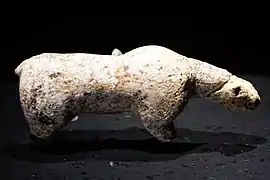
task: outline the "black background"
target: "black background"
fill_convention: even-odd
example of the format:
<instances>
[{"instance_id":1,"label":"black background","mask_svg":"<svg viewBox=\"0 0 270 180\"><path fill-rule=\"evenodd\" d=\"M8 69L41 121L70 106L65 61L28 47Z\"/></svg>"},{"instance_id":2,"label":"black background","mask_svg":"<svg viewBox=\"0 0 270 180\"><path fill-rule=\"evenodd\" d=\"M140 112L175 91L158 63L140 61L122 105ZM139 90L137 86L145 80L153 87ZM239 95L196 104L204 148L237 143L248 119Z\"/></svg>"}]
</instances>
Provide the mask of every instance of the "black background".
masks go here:
<instances>
[{"instance_id":1,"label":"black background","mask_svg":"<svg viewBox=\"0 0 270 180\"><path fill-rule=\"evenodd\" d=\"M3 53L1 59L1 63L5 64L2 69L7 69L10 71L1 71L1 80L15 80L14 70L20 62L35 55L46 52L69 53L79 53L77 52L108 54L115 48L119 48L123 53L141 46L154 44L167 47L177 52L186 56L196 58L226 69L234 73L247 73L268 75L268 48L269 36L267 22L267 16L256 13L250 15L238 13L240 15L228 16L227 15L206 17L198 15L181 17L175 16L87 16L72 16L60 17L52 19L27 18L7 19L3 22L4 32L1 40Z\"/></svg>"},{"instance_id":2,"label":"black background","mask_svg":"<svg viewBox=\"0 0 270 180\"><path fill-rule=\"evenodd\" d=\"M6 179L34 179L163 179L215 179L269 179L270 155L270 142L269 103L270 79L261 75L269 76L268 66L269 56L268 49L269 35L268 16L252 11L248 14L231 15L229 10L221 16L213 14L207 17L202 14L195 14L191 16L107 16L66 16L49 19L36 18L34 13L31 18L17 16L3 20L1 25L2 34L1 41L1 71L0 80L5 82L1 83L1 115L0 148L5 150L0 153L1 165L1 178ZM226 69L235 74L248 74L243 77L253 83L260 93L262 100L262 106L251 113L231 112L222 106L195 98L190 101L176 124L181 140L175 144L159 144L138 127L139 121L132 118L126 118L122 116L97 116L91 115L79 117L79 121L74 123L61 133L58 138L65 141L57 141L49 152L44 152L32 147L29 137L29 133L27 124L20 106L18 88L18 79L13 70L24 60L38 54L47 52L66 53L87 53L110 54L114 48L120 49L123 53L138 47L151 44L164 46L186 56L195 58ZM109 137L109 141L92 142L94 137Z\"/></svg>"}]
</instances>

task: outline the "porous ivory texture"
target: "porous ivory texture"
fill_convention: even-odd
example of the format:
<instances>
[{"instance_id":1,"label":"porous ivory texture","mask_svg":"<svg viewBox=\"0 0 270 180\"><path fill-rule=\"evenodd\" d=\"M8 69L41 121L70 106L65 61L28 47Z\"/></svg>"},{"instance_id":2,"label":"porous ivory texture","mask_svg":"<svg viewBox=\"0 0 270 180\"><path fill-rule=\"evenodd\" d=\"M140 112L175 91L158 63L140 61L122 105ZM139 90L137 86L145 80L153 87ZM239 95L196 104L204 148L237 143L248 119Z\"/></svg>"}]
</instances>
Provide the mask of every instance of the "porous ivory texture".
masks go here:
<instances>
[{"instance_id":1,"label":"porous ivory texture","mask_svg":"<svg viewBox=\"0 0 270 180\"><path fill-rule=\"evenodd\" d=\"M151 45L137 48L128 52L123 54L118 49L111 55L88 54L82 53L65 54L51 53L45 53L34 56L24 61L16 68L15 72L20 78L20 98L22 107L30 128L31 133L41 138L47 137L55 131L64 127L81 113L118 113L128 111L138 115L145 127L153 135L160 139L166 139L166 136L172 136L169 132L165 131L165 126L174 120L184 107L192 93L195 92L203 98L229 81L231 74L226 70L201 61L183 56L165 47Z\"/></svg>"}]
</instances>

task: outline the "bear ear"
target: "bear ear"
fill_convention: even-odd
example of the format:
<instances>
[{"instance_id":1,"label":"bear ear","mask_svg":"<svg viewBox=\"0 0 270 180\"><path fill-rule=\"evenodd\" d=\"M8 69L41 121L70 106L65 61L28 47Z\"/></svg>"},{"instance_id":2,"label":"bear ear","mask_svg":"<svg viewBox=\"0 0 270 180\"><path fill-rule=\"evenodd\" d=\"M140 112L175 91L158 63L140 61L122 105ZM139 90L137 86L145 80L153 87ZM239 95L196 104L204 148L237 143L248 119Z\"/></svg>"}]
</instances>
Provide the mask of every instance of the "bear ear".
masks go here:
<instances>
[{"instance_id":1,"label":"bear ear","mask_svg":"<svg viewBox=\"0 0 270 180\"><path fill-rule=\"evenodd\" d=\"M114 56L118 56L122 55L122 52L118 49L115 48L112 52L113 57Z\"/></svg>"},{"instance_id":2,"label":"bear ear","mask_svg":"<svg viewBox=\"0 0 270 180\"><path fill-rule=\"evenodd\" d=\"M233 88L233 91L236 96L239 95L240 91L241 91L241 87L240 86L236 86L238 87Z\"/></svg>"}]
</instances>

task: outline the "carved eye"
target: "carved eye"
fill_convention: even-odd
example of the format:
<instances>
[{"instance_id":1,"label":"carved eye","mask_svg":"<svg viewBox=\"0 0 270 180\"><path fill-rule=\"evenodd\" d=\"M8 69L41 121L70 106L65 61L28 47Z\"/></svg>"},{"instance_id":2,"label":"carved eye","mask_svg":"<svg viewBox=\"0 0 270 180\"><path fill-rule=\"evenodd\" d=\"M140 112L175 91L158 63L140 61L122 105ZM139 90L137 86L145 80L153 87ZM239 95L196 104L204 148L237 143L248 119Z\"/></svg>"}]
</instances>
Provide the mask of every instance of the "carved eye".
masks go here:
<instances>
[{"instance_id":1,"label":"carved eye","mask_svg":"<svg viewBox=\"0 0 270 180\"><path fill-rule=\"evenodd\" d=\"M234 87L233 91L236 96L239 95L240 91L241 91L241 87L239 86L235 88Z\"/></svg>"}]
</instances>

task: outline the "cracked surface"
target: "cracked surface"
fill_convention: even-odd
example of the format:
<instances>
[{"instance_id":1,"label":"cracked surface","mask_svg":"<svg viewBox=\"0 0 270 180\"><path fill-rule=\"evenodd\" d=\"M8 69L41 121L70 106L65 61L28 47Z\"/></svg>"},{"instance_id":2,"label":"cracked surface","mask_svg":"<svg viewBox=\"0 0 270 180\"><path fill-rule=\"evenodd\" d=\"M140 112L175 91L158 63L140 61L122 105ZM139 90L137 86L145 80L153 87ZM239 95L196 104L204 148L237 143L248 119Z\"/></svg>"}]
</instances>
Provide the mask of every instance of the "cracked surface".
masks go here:
<instances>
[{"instance_id":1,"label":"cracked surface","mask_svg":"<svg viewBox=\"0 0 270 180\"><path fill-rule=\"evenodd\" d=\"M170 141L176 137L175 130L173 122L183 109L191 96L195 93L202 97L205 97L229 81L231 74L227 71L204 62L188 58L161 46L144 46L130 51L124 54L113 51L112 55L82 54L84 53L66 54L46 53L35 56L21 63L15 71L20 77L20 96L21 104L32 134L40 138L45 138L64 127L81 113L119 113L129 111L138 116L145 127L152 135L162 141Z\"/></svg>"}]
</instances>

